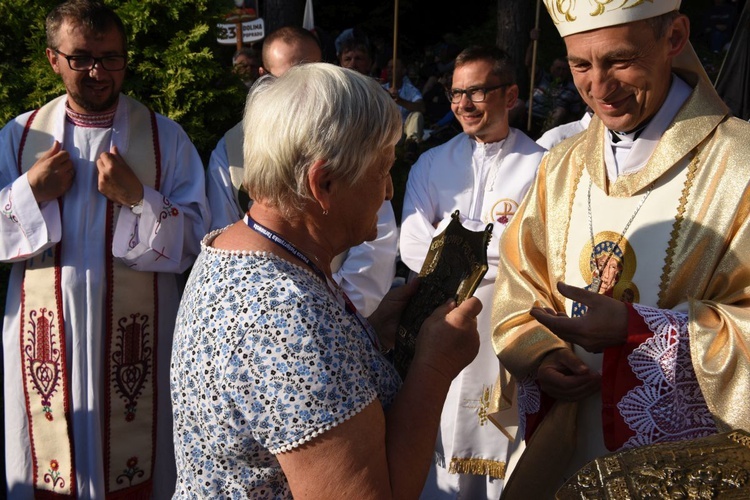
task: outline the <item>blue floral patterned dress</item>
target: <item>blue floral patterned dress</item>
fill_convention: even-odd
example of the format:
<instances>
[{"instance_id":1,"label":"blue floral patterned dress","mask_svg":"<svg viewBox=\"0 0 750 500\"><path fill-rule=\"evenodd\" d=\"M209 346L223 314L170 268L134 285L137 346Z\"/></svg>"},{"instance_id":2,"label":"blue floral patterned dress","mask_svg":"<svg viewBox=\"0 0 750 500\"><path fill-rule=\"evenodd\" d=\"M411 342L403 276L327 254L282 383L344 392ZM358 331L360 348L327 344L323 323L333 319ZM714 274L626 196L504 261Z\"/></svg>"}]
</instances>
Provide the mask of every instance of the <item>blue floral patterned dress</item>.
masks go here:
<instances>
[{"instance_id":1,"label":"blue floral patterned dress","mask_svg":"<svg viewBox=\"0 0 750 500\"><path fill-rule=\"evenodd\" d=\"M193 268L178 313L171 363L171 392L174 421L174 439L178 477L175 498L291 498L288 484L275 455L295 448L352 417L377 398L387 409L402 383L396 371L376 347L362 322L344 308L324 282L311 272L269 253L220 251L209 246L218 231L205 237L201 252Z\"/></svg>"}]
</instances>

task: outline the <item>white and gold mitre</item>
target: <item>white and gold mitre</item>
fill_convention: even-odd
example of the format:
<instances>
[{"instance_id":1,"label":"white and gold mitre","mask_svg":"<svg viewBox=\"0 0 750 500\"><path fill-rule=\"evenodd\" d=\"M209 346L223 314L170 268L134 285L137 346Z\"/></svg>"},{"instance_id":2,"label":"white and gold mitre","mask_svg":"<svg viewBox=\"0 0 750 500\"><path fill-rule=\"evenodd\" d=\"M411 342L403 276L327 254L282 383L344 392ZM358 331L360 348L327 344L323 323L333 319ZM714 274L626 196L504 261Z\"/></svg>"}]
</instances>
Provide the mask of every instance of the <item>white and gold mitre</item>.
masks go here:
<instances>
[{"instance_id":1,"label":"white and gold mitre","mask_svg":"<svg viewBox=\"0 0 750 500\"><path fill-rule=\"evenodd\" d=\"M561 37L592 30L652 18L679 9L681 0L544 0L545 5Z\"/></svg>"}]
</instances>

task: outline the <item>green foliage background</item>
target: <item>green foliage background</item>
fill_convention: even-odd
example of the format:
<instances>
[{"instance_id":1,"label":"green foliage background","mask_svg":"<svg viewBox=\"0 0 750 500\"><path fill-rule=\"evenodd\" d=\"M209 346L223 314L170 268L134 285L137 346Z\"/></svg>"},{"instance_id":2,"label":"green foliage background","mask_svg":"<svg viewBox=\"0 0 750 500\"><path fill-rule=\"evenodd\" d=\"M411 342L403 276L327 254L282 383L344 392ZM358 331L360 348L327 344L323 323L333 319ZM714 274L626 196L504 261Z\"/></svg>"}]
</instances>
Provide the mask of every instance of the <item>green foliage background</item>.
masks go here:
<instances>
[{"instance_id":1,"label":"green foliage background","mask_svg":"<svg viewBox=\"0 0 750 500\"><path fill-rule=\"evenodd\" d=\"M178 122L187 131L205 162L223 133L241 119L246 89L230 71L226 48L217 44L215 27L233 4L224 0L105 0L122 18L128 32L128 70L123 92L139 100L156 111ZM44 22L46 15L60 1L52 0L1 0L0 6L0 123L4 124L18 114L36 108L65 91L59 78L51 69L44 52L46 45Z\"/></svg>"}]
</instances>

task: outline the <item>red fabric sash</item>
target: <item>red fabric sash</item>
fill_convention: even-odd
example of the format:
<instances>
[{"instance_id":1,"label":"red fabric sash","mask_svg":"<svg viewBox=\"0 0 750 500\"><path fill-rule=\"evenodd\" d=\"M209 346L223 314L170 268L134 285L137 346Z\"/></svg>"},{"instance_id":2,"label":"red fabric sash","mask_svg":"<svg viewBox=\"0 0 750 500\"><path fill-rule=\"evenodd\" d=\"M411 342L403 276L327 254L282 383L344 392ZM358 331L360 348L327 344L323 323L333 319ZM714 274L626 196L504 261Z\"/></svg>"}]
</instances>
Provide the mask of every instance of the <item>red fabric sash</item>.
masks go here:
<instances>
[{"instance_id":1,"label":"red fabric sash","mask_svg":"<svg viewBox=\"0 0 750 500\"><path fill-rule=\"evenodd\" d=\"M611 451L615 451L621 448L628 439L635 434L624 421L616 405L630 391L641 383L632 371L627 359L633 350L653 335L640 314L633 308L632 304L626 303L628 310L628 341L621 346L605 349L603 359L602 382L602 420L605 445ZM538 412L526 415L525 439L528 441L554 404L556 400L539 388L540 396L540 407Z\"/></svg>"}]
</instances>

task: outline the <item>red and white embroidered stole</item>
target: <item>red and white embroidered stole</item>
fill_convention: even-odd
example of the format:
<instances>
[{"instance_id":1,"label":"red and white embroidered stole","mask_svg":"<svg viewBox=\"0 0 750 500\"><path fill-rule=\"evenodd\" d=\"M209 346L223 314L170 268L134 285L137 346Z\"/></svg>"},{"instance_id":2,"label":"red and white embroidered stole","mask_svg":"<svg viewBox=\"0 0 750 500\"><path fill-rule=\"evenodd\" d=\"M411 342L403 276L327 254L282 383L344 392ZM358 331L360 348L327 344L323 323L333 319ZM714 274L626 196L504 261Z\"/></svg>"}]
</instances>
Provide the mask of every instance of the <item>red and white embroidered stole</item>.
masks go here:
<instances>
[{"instance_id":1,"label":"red and white embroidered stole","mask_svg":"<svg viewBox=\"0 0 750 500\"><path fill-rule=\"evenodd\" d=\"M155 452L156 423L157 283L155 273L135 271L112 257L112 238L120 207L108 201L106 237L102 251L105 255L107 288L105 303L106 352L101 372L104 377L104 469L107 498L137 498L150 496ZM55 247L27 261L22 287L20 344L35 492L37 496L76 496L76 479L69 384L66 361L66 335L62 301L60 257L62 242ZM130 139L131 148L120 152L144 185L159 189L161 160L158 145L158 133L154 113L136 101L121 94L128 107ZM61 96L36 111L29 119L19 148L18 163L21 173L28 171L40 155L50 147L56 119L65 119L59 108L68 96Z\"/></svg>"}]
</instances>

